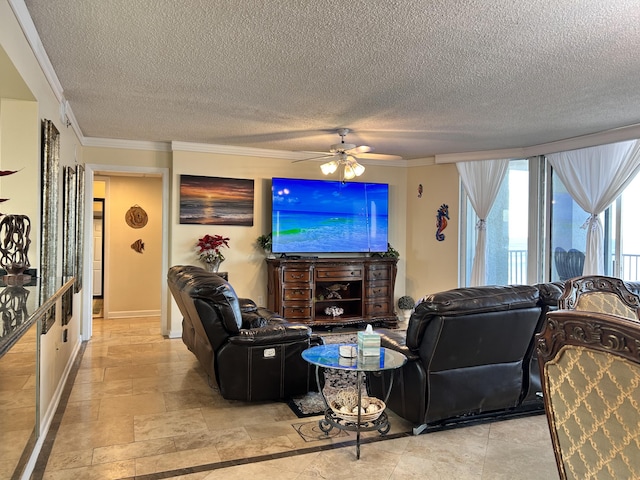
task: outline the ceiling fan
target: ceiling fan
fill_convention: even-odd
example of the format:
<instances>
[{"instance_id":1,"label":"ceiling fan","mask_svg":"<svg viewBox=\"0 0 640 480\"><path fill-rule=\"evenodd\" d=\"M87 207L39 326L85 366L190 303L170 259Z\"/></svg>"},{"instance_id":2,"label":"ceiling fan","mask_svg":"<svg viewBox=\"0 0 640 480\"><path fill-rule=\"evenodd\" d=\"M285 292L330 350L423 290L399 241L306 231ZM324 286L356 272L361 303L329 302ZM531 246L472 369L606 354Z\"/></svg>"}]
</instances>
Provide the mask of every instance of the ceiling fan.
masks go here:
<instances>
[{"instance_id":1,"label":"ceiling fan","mask_svg":"<svg viewBox=\"0 0 640 480\"><path fill-rule=\"evenodd\" d=\"M341 138L341 142L330 146L329 152L321 156L302 160L296 160L294 163L301 161L326 159L330 160L320 166L323 175L329 175L335 172L339 167L343 167L343 179L349 180L361 175L365 172L365 167L358 162L358 157L362 158L366 155L366 158L379 157L384 160L393 157L388 155L380 155L368 153L374 149L372 147L365 145L356 146L355 144L345 143L344 137L351 131L347 128L341 128L336 131Z\"/></svg>"}]
</instances>

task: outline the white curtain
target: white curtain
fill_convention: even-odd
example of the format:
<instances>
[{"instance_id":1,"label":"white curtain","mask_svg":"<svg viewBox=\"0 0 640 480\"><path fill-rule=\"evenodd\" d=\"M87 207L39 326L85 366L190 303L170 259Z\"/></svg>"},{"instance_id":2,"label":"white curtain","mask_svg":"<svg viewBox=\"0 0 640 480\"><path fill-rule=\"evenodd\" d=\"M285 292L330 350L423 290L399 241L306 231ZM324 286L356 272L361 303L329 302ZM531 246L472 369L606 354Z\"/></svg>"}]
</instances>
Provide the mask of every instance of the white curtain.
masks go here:
<instances>
[{"instance_id":1,"label":"white curtain","mask_svg":"<svg viewBox=\"0 0 640 480\"><path fill-rule=\"evenodd\" d=\"M554 170L571 196L581 208L590 214L585 224L587 231L585 261L582 275L604 275L603 230L598 215L608 207L622 192L635 176L640 167L640 141L629 141L552 154L547 156Z\"/></svg>"},{"instance_id":2,"label":"white curtain","mask_svg":"<svg viewBox=\"0 0 640 480\"><path fill-rule=\"evenodd\" d=\"M480 286L486 284L486 219L498 193L500 186L508 168L509 160L486 160L482 161L462 162L456 163L460 176L471 203L479 219L476 226L477 231L477 239L470 281L470 286Z\"/></svg>"}]
</instances>

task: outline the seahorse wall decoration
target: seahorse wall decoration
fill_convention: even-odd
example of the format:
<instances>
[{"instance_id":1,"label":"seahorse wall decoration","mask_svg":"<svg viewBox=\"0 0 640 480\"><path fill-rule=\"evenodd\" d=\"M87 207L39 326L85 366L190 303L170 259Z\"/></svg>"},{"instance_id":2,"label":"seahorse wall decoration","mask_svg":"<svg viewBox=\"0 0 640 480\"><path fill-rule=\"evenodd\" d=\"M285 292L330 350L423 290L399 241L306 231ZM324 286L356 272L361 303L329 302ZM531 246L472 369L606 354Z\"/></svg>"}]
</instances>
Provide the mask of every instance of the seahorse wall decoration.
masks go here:
<instances>
[{"instance_id":1,"label":"seahorse wall decoration","mask_svg":"<svg viewBox=\"0 0 640 480\"><path fill-rule=\"evenodd\" d=\"M445 239L445 235L442 233L447 225L447 221L449 218L448 205L442 204L437 212L436 219L437 219L436 224L437 229L436 234L436 238L438 241L442 241Z\"/></svg>"}]
</instances>

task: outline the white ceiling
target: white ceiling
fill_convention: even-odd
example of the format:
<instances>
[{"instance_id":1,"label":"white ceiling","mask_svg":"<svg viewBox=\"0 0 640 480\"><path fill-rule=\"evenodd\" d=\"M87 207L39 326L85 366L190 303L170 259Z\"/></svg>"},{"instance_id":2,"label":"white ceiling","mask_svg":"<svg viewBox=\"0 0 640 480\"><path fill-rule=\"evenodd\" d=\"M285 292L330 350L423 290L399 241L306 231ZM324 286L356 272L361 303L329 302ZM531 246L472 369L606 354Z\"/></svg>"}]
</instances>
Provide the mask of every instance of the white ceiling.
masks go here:
<instances>
[{"instance_id":1,"label":"white ceiling","mask_svg":"<svg viewBox=\"0 0 640 480\"><path fill-rule=\"evenodd\" d=\"M325 151L340 139L334 131L340 126L353 129L346 142L371 145L376 152L414 159L441 154L527 147L640 123L640 0L300 0L296 1L256 0L24 0L84 137L167 142L175 141L299 151Z\"/></svg>"}]
</instances>

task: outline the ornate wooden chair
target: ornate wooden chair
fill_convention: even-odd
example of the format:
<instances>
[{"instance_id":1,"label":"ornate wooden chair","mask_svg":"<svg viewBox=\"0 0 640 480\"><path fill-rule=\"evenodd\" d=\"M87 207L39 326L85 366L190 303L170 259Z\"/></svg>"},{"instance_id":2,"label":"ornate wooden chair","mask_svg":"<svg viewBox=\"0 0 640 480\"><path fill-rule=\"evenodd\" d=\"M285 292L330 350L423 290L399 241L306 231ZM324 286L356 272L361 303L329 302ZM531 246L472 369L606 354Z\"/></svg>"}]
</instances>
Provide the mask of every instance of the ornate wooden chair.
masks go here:
<instances>
[{"instance_id":1,"label":"ornate wooden chair","mask_svg":"<svg viewBox=\"0 0 640 480\"><path fill-rule=\"evenodd\" d=\"M585 276L569 279L565 284L565 290L559 301L559 308L564 309L607 313L633 319L640 319L640 299L626 287L623 281L617 278L593 275L594 276Z\"/></svg>"},{"instance_id":2,"label":"ornate wooden chair","mask_svg":"<svg viewBox=\"0 0 640 480\"><path fill-rule=\"evenodd\" d=\"M536 337L546 413L560 479L623 479L640 478L640 322L614 315L596 312L559 310L548 313L542 331Z\"/></svg>"}]
</instances>

